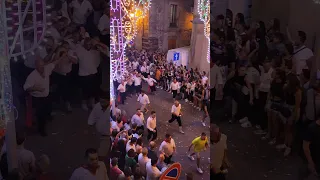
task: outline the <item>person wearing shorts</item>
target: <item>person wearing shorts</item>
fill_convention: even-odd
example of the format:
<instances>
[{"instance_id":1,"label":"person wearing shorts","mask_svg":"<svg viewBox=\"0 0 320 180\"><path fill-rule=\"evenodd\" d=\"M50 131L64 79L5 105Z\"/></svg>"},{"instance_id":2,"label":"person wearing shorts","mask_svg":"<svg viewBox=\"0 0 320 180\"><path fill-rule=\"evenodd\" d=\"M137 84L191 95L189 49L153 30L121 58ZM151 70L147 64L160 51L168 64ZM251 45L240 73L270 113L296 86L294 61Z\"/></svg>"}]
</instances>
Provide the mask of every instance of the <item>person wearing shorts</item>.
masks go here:
<instances>
[{"instance_id":1,"label":"person wearing shorts","mask_svg":"<svg viewBox=\"0 0 320 180\"><path fill-rule=\"evenodd\" d=\"M188 153L190 153L191 147L194 147L193 152L187 156L193 161L194 159L194 157L192 156L196 155L197 159L197 170L201 175L203 172L200 167L200 152L205 151L208 147L208 139L205 133L203 132L200 136L194 139L189 147Z\"/></svg>"}]
</instances>

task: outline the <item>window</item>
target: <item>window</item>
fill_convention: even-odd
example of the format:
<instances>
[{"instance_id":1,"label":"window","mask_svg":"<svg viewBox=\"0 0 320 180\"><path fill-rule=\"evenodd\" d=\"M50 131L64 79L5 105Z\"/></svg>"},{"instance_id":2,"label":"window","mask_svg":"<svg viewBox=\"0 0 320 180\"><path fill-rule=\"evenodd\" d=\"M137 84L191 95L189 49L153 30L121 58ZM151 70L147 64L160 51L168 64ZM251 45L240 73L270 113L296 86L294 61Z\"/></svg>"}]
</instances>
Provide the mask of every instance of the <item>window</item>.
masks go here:
<instances>
[{"instance_id":1,"label":"window","mask_svg":"<svg viewBox=\"0 0 320 180\"><path fill-rule=\"evenodd\" d=\"M171 4L170 7L170 27L177 27L177 5L173 4Z\"/></svg>"}]
</instances>

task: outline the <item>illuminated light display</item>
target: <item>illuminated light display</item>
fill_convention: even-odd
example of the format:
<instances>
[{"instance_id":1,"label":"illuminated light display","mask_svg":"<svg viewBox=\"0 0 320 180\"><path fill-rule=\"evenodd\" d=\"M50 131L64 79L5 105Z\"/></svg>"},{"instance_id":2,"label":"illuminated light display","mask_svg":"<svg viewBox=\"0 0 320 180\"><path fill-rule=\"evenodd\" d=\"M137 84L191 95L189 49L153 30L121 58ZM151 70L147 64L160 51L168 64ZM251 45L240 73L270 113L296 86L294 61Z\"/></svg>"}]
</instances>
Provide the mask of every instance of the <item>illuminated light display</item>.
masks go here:
<instances>
[{"instance_id":1,"label":"illuminated light display","mask_svg":"<svg viewBox=\"0 0 320 180\"><path fill-rule=\"evenodd\" d=\"M207 39L208 43L207 52L207 60L209 64L210 62L210 0L198 0L198 4L197 9L200 16L200 20L204 23L204 34Z\"/></svg>"},{"instance_id":2,"label":"illuminated light display","mask_svg":"<svg viewBox=\"0 0 320 180\"><path fill-rule=\"evenodd\" d=\"M147 13L149 9L151 4L151 0L110 0L110 14L111 18L110 23L110 61L111 65L110 72L112 80L118 80L122 78L126 71L126 67L125 62L126 64L127 58L125 52L126 47L130 44L135 37L137 33L138 29L137 25L139 20L143 18ZM111 83L110 86L111 97L113 98L113 83Z\"/></svg>"},{"instance_id":3,"label":"illuminated light display","mask_svg":"<svg viewBox=\"0 0 320 180\"><path fill-rule=\"evenodd\" d=\"M21 56L24 60L28 54L34 54L34 51L38 48L42 47L38 45L44 40L45 31L48 24L47 18L51 14L47 14L46 10L52 7L46 5L46 0L25 0L21 1L7 0L2 0L0 6L0 69L0 119L1 121L0 128L3 128L3 124L9 121L9 113L16 109L15 108L12 101L11 82L10 63L11 59L16 61ZM29 47L24 47L26 32L33 33L33 44Z\"/></svg>"}]
</instances>

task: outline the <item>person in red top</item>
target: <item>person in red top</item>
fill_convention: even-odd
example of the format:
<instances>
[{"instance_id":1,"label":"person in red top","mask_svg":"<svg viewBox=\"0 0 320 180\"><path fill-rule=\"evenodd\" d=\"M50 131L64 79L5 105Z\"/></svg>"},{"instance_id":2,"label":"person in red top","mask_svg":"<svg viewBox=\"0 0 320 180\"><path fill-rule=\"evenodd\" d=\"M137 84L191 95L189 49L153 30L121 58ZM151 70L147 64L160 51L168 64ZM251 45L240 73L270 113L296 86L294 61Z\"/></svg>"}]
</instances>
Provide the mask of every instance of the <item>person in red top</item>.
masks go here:
<instances>
[{"instance_id":1,"label":"person in red top","mask_svg":"<svg viewBox=\"0 0 320 180\"><path fill-rule=\"evenodd\" d=\"M118 164L118 160L117 158L113 158L111 161L110 172L110 180L118 180L118 177L122 174L124 173L119 169Z\"/></svg>"}]
</instances>

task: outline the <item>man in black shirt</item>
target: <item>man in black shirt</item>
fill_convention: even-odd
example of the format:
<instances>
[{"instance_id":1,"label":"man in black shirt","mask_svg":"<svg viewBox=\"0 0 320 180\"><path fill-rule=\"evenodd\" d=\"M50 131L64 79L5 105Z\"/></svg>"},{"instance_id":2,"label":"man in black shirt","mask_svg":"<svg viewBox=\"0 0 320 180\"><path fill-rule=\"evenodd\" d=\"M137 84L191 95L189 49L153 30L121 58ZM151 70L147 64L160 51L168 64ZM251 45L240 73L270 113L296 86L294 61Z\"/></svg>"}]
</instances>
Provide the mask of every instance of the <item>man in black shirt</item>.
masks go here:
<instances>
[{"instance_id":1,"label":"man in black shirt","mask_svg":"<svg viewBox=\"0 0 320 180\"><path fill-rule=\"evenodd\" d=\"M304 153L308 162L308 167L311 173L318 177L319 177L320 173L320 117L318 114L318 117L316 121L310 124L306 132L305 133L303 141L303 147Z\"/></svg>"}]
</instances>

